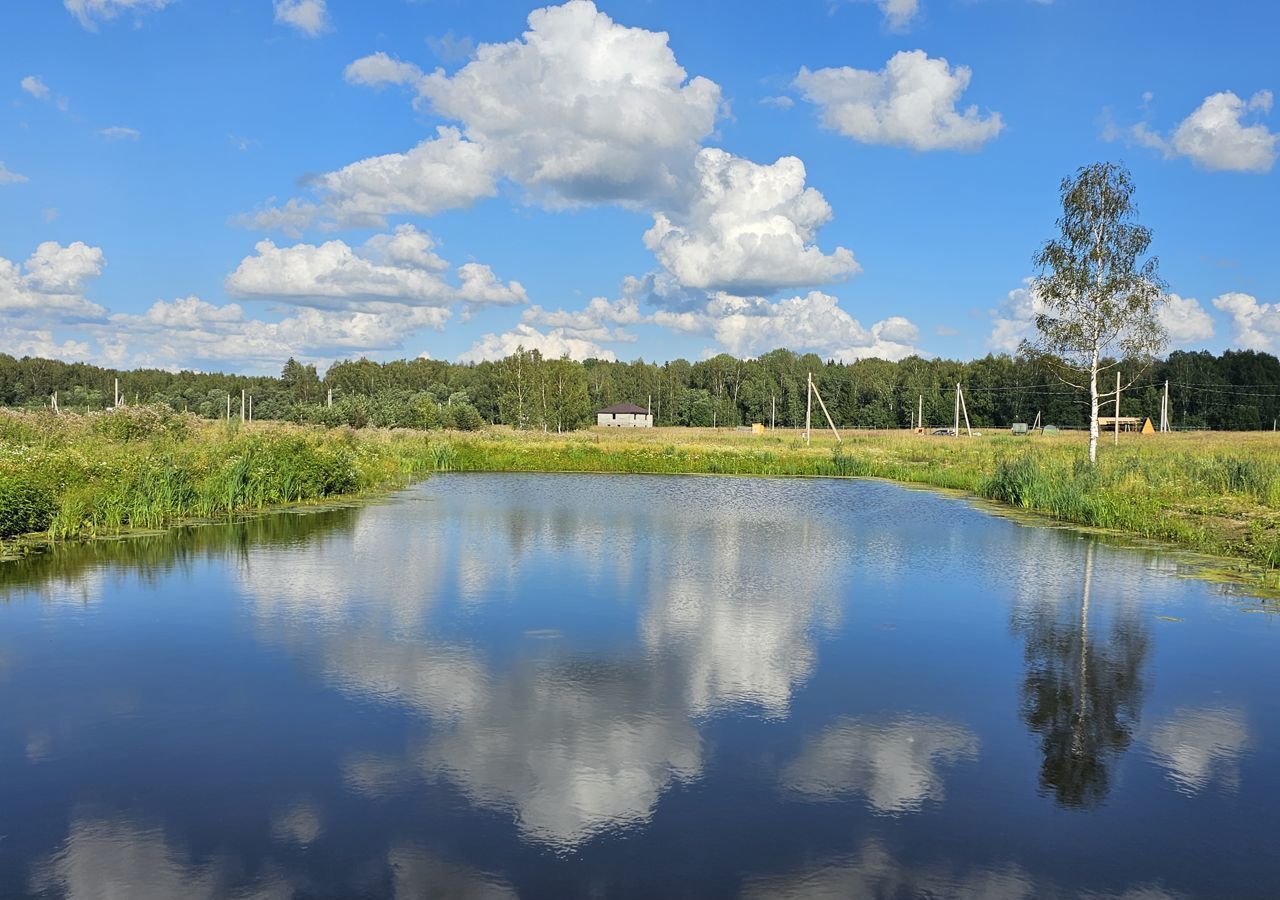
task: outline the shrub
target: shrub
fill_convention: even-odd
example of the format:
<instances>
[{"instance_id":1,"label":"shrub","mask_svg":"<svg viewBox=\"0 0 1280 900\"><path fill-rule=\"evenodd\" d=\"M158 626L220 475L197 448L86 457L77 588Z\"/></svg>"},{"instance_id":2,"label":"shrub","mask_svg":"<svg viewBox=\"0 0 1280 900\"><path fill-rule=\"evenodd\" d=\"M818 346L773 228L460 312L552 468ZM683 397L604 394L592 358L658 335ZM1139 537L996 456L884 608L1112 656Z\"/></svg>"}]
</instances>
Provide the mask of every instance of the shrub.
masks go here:
<instances>
[{"instance_id":1,"label":"shrub","mask_svg":"<svg viewBox=\"0 0 1280 900\"><path fill-rule=\"evenodd\" d=\"M47 488L34 482L20 473L0 474L0 537L9 537L26 533L46 530L49 526L55 510L54 494Z\"/></svg>"},{"instance_id":2,"label":"shrub","mask_svg":"<svg viewBox=\"0 0 1280 900\"><path fill-rule=\"evenodd\" d=\"M165 405L117 408L94 416L91 427L94 433L113 441L128 442L163 435L179 440L186 438L192 432L194 417L188 414L178 413Z\"/></svg>"},{"instance_id":3,"label":"shrub","mask_svg":"<svg viewBox=\"0 0 1280 900\"><path fill-rule=\"evenodd\" d=\"M446 427L461 431L475 431L480 429L485 425L484 420L475 407L468 403L453 403L445 408L444 415L444 423Z\"/></svg>"}]
</instances>

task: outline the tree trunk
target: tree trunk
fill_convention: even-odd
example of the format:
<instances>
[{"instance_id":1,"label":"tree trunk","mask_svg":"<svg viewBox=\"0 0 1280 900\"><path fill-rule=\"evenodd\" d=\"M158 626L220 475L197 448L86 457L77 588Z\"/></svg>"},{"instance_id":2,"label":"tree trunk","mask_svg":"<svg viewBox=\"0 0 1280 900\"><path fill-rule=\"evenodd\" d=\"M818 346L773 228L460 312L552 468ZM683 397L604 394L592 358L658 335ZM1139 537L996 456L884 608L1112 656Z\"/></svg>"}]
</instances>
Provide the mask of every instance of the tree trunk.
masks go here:
<instances>
[{"instance_id":1,"label":"tree trunk","mask_svg":"<svg viewBox=\"0 0 1280 900\"><path fill-rule=\"evenodd\" d=\"M1089 431L1089 458L1091 466L1096 464L1097 448L1099 433L1099 425L1098 418L1099 414L1098 375L1098 358L1096 352L1092 360L1090 372L1090 389L1091 409Z\"/></svg>"}]
</instances>

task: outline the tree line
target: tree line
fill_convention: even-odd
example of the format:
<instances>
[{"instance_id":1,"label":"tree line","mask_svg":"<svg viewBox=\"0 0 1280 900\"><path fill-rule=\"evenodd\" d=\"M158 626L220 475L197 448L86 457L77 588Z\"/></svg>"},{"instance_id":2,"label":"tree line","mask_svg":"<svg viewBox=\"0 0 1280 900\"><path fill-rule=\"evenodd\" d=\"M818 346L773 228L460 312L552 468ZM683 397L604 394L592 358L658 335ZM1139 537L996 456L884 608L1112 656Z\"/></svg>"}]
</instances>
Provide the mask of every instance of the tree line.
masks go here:
<instances>
[{"instance_id":1,"label":"tree line","mask_svg":"<svg viewBox=\"0 0 1280 900\"><path fill-rule=\"evenodd\" d=\"M501 361L464 364L422 358L381 363L362 358L334 363L321 375L314 366L289 359L278 377L150 369L118 370L86 364L0 354L0 406L31 408L49 407L56 391L61 410L94 411L112 406L117 378L124 404L162 404L212 419L225 417L230 394L232 418L240 418L240 393L253 397L253 418L331 425L474 429L488 423L555 432L593 425L595 410L616 402L630 402L651 408L658 426L732 427L758 422L787 429L804 426L807 372L811 373L833 417L841 427L909 428L921 406L926 427L952 425L955 384L962 383L969 416L976 427L1001 427L1036 420L1070 428L1089 424L1089 398L1063 384L1046 359L993 355L965 362L912 356L897 362L873 359L842 363L780 349L746 360L723 354L695 362L680 359L664 362L549 359L524 349ZM1130 369L1143 374L1123 395L1121 414L1157 418L1165 381L1169 381L1172 426L1234 430L1271 429L1280 412L1280 360L1265 352L1228 350L1221 354L1176 351L1144 369L1136 362Z\"/></svg>"}]
</instances>

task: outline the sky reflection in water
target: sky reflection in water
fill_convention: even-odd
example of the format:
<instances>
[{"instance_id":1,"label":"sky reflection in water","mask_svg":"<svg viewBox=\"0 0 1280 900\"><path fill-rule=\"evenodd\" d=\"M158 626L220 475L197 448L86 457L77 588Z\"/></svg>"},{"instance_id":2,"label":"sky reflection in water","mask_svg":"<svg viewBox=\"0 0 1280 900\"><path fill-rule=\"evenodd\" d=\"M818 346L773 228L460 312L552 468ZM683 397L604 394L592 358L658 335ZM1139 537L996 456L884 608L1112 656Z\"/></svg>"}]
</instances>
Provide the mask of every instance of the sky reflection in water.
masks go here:
<instances>
[{"instance_id":1,"label":"sky reflection in water","mask_svg":"<svg viewBox=\"0 0 1280 900\"><path fill-rule=\"evenodd\" d=\"M949 499L879 483L583 476L450 476L364 508L293 514L94 546L0 567L0 894L86 897L345 896L653 895L844 896L1265 896L1280 874L1271 850L1280 832L1274 621L1204 583L1178 578L1175 559L1098 544L1066 531L1016 526Z\"/></svg>"}]
</instances>

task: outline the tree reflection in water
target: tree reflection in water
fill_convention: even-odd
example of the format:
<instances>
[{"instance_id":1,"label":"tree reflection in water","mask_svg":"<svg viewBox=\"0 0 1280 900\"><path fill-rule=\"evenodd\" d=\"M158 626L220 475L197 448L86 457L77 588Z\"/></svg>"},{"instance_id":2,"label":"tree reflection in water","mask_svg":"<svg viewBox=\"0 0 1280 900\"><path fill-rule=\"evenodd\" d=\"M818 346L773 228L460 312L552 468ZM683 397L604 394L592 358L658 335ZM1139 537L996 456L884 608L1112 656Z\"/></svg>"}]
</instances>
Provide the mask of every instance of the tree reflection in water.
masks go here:
<instances>
[{"instance_id":1,"label":"tree reflection in water","mask_svg":"<svg viewBox=\"0 0 1280 900\"><path fill-rule=\"evenodd\" d=\"M1083 584L1078 608L1066 610L1053 603L1041 602L1024 611L1014 627L1024 635L1027 670L1022 688L1022 717L1031 730L1041 737L1042 765L1039 784L1064 807L1091 808L1107 798L1112 767L1130 746L1140 714L1144 688L1142 677L1149 647L1147 628L1130 607L1115 603L1101 639L1090 620L1096 544L1090 542L1086 551Z\"/></svg>"}]
</instances>

